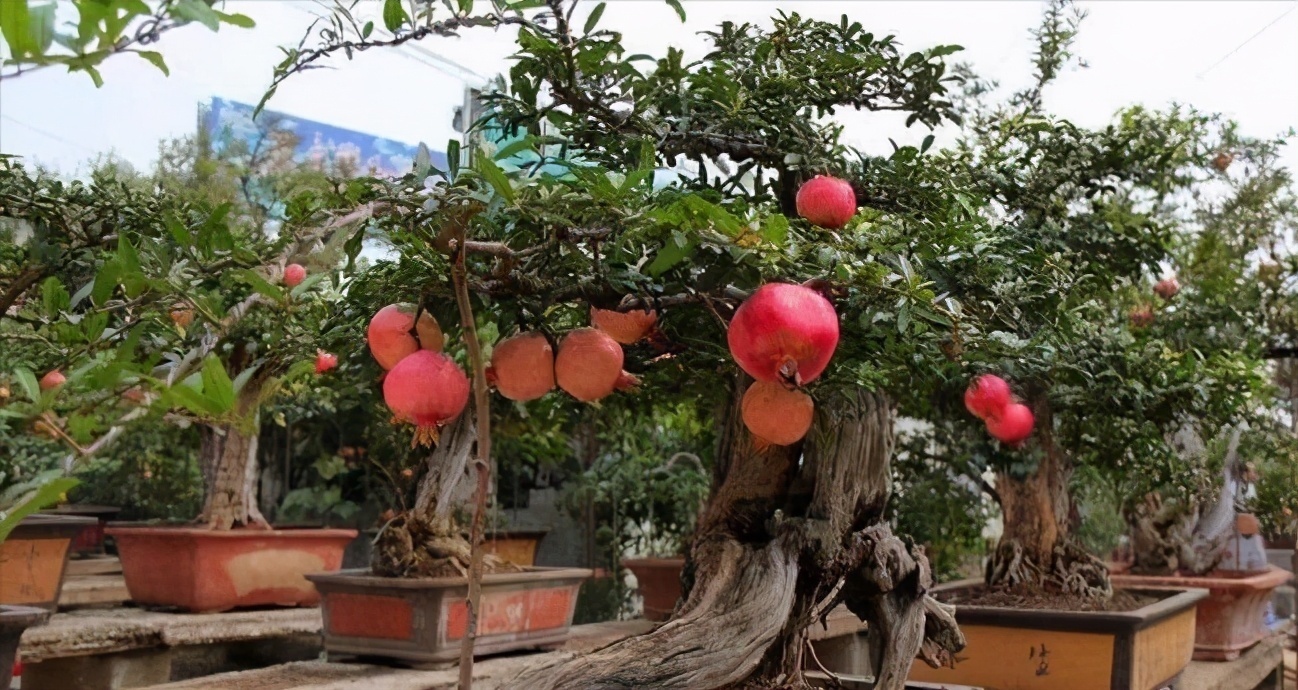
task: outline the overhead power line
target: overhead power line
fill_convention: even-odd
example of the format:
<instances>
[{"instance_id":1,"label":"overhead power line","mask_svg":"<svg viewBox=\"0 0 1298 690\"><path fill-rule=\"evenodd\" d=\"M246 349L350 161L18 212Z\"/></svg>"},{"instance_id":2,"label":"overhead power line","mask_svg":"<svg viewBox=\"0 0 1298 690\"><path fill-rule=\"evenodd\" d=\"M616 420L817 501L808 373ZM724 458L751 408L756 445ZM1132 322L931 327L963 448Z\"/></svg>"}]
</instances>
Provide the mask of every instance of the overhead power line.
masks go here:
<instances>
[{"instance_id":1,"label":"overhead power line","mask_svg":"<svg viewBox=\"0 0 1298 690\"><path fill-rule=\"evenodd\" d=\"M1278 16L1224 56L1197 75L1197 79L1202 79L1206 74L1224 62L1248 44L1260 36L1275 24L1298 8L1298 2L1295 2L1284 12Z\"/></svg>"}]
</instances>

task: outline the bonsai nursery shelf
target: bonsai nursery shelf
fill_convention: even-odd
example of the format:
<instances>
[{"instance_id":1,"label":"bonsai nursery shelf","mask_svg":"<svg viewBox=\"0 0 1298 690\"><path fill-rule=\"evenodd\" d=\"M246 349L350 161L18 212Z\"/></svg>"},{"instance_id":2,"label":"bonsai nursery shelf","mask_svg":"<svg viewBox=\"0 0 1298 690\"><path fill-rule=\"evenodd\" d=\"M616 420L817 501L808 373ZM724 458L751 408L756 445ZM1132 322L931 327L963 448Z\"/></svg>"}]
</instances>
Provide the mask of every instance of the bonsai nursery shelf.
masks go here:
<instances>
[{"instance_id":1,"label":"bonsai nursery shelf","mask_svg":"<svg viewBox=\"0 0 1298 690\"><path fill-rule=\"evenodd\" d=\"M995 688L1004 690L1158 690L1167 686L1188 666L1194 649L1195 605L1208 595L1205 590L1127 589L1134 593L1161 597L1158 601L1131 612L1081 612L958 605L955 612L957 621L968 642L966 648L956 655L955 667L934 669L918 659L913 665L908 679L920 682ZM934 593L980 590L981 580L965 580L936 588Z\"/></svg>"},{"instance_id":2,"label":"bonsai nursery shelf","mask_svg":"<svg viewBox=\"0 0 1298 690\"><path fill-rule=\"evenodd\" d=\"M459 659L460 643L467 630L467 578L400 579L374 576L364 569L328 574L308 575L322 595L326 650L332 655L380 657L411 663L444 663ZM524 573L485 574L482 584L482 608L475 650L480 655L562 644L568 638L580 583L592 575L592 570L573 568L530 568Z\"/></svg>"}]
</instances>

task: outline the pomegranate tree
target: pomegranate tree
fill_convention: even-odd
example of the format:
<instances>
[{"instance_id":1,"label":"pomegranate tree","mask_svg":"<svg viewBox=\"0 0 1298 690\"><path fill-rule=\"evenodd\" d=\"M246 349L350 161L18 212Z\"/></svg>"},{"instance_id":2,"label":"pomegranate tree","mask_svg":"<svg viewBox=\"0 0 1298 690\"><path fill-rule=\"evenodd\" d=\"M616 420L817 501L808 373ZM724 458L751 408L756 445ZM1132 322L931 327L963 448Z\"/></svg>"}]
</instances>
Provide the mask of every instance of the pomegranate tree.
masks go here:
<instances>
[{"instance_id":1,"label":"pomegranate tree","mask_svg":"<svg viewBox=\"0 0 1298 690\"><path fill-rule=\"evenodd\" d=\"M788 382L799 386L819 378L832 357L838 342L839 326L836 312L827 299L817 291L800 285L781 283L770 283L759 288L739 307L729 325L727 339L730 351L737 364L754 379L771 383Z\"/></svg>"},{"instance_id":2,"label":"pomegranate tree","mask_svg":"<svg viewBox=\"0 0 1298 690\"><path fill-rule=\"evenodd\" d=\"M438 440L440 427L461 414L468 402L470 389L467 377L455 362L440 352L421 350L402 358L383 380L383 393L385 402L399 421L416 425L414 444L428 445Z\"/></svg>"}]
</instances>

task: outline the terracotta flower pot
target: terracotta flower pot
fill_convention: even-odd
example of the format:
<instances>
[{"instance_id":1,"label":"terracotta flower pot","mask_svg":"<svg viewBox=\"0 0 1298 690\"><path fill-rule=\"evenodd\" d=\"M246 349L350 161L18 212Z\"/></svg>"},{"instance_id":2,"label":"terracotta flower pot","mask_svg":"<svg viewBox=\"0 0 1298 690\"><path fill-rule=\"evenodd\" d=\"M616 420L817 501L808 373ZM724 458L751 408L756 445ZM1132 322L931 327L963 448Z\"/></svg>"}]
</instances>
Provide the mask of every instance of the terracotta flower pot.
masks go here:
<instances>
[{"instance_id":1,"label":"terracotta flower pot","mask_svg":"<svg viewBox=\"0 0 1298 690\"><path fill-rule=\"evenodd\" d=\"M25 517L0 545L0 604L25 605L52 610L56 609L64 577L68 555L73 539L85 528L94 524L94 519L46 514L36 514Z\"/></svg>"},{"instance_id":2,"label":"terracotta flower pot","mask_svg":"<svg viewBox=\"0 0 1298 690\"><path fill-rule=\"evenodd\" d=\"M2 605L0 609L0 687L7 690L10 686L18 648L23 631L29 627L41 624L48 618L50 612L45 609L25 606L12 606Z\"/></svg>"},{"instance_id":3,"label":"terracotta flower pot","mask_svg":"<svg viewBox=\"0 0 1298 690\"><path fill-rule=\"evenodd\" d=\"M339 570L345 546L358 534L352 529L255 530L247 529L220 531L198 528L152 527L109 527L105 533L115 538L128 591L137 604L174 607L196 612L216 612L251 606L312 606L319 602L319 594L305 576L309 573Z\"/></svg>"},{"instance_id":4,"label":"terracotta flower pot","mask_svg":"<svg viewBox=\"0 0 1298 690\"><path fill-rule=\"evenodd\" d=\"M72 544L72 551L76 554L102 554L104 550L103 540L105 527L109 521L115 518L121 509L117 507L82 504L72 504L58 507L46 512L57 515L66 515L84 517L93 519L94 523L87 526L77 535Z\"/></svg>"},{"instance_id":5,"label":"terracotta flower pot","mask_svg":"<svg viewBox=\"0 0 1298 690\"><path fill-rule=\"evenodd\" d=\"M485 541L485 551L516 565L527 567L534 565L537 551L542 540L547 534L549 530L516 530L496 532L488 535Z\"/></svg>"},{"instance_id":6,"label":"terracotta flower pot","mask_svg":"<svg viewBox=\"0 0 1298 690\"><path fill-rule=\"evenodd\" d=\"M308 576L323 596L325 647L330 654L388 658L409 663L441 663L459 659L460 643L467 631L467 578L400 579L372 576L367 569ZM482 610L475 645L475 654L488 654L560 644L568 637L581 583L591 575L591 570L572 568L530 568L524 573L485 574L482 585Z\"/></svg>"},{"instance_id":7,"label":"terracotta flower pot","mask_svg":"<svg viewBox=\"0 0 1298 690\"><path fill-rule=\"evenodd\" d=\"M669 619L682 593L681 578L685 558L660 558L626 559L622 561L622 565L631 570L637 579L638 589L644 601L644 618L653 621L663 621Z\"/></svg>"},{"instance_id":8,"label":"terracotta flower pot","mask_svg":"<svg viewBox=\"0 0 1298 690\"><path fill-rule=\"evenodd\" d=\"M955 615L968 646L955 656L955 666L934 669L918 659L912 666L909 679L916 682L1021 690L1095 690L1101 688L1121 688L1125 690L1157 690L1168 686L1190 662L1194 646L1195 604L1207 594L1201 590L1142 590L1138 593L1163 597L1158 601L1131 612L1077 612L959 605ZM981 589L980 580L966 580L934 588L939 600L944 592Z\"/></svg>"},{"instance_id":9,"label":"terracotta flower pot","mask_svg":"<svg viewBox=\"0 0 1298 690\"><path fill-rule=\"evenodd\" d=\"M1275 589L1289 580L1293 574L1270 565L1266 570L1255 573L1218 573L1208 576L1148 576L1123 573L1110 576L1115 586L1152 588L1185 587L1203 588L1209 591L1208 596L1199 602L1196 629L1194 659L1209 661L1226 661L1238 658L1242 652L1267 636L1270 632L1265 623L1267 605Z\"/></svg>"}]
</instances>

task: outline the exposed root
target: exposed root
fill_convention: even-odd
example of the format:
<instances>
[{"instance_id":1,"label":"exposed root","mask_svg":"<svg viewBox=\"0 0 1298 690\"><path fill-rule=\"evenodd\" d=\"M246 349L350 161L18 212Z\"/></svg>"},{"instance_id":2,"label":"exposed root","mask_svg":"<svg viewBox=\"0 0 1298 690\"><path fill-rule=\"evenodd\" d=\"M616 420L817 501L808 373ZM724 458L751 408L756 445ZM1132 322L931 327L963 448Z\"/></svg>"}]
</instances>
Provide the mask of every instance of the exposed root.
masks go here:
<instances>
[{"instance_id":1,"label":"exposed root","mask_svg":"<svg viewBox=\"0 0 1298 690\"><path fill-rule=\"evenodd\" d=\"M1090 554L1074 542L1064 541L1055 545L1049 563L1036 563L1017 540L1003 538L987 565L986 584L989 588L1007 591L1032 591L1062 594L1076 598L1080 601L1107 601L1113 592L1107 567L1104 562Z\"/></svg>"},{"instance_id":2,"label":"exposed root","mask_svg":"<svg viewBox=\"0 0 1298 690\"><path fill-rule=\"evenodd\" d=\"M386 524L376 540L371 569L377 576L407 578L468 577L471 549L468 539L448 520L434 523L421 519L413 513L402 513ZM523 568L491 554L484 554L484 573L521 572Z\"/></svg>"}]
</instances>

